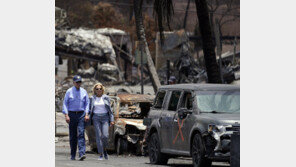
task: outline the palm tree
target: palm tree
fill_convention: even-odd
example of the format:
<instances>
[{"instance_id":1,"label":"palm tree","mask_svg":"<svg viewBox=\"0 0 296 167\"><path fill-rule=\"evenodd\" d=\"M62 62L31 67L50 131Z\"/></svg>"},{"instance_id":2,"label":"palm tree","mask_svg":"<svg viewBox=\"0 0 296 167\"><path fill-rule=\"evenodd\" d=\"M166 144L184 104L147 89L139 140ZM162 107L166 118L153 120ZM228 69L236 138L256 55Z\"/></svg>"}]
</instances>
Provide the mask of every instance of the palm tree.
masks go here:
<instances>
[{"instance_id":1,"label":"palm tree","mask_svg":"<svg viewBox=\"0 0 296 167\"><path fill-rule=\"evenodd\" d=\"M212 38L211 27L209 19L208 8L206 0L195 0L196 7L200 30L202 38L202 42L206 69L207 70L208 80L209 83L221 83L221 81L218 64L217 64L215 52L215 47ZM152 82L155 92L160 85L159 79L154 66L146 40L142 14L142 8L143 0L134 0L134 8L136 23L136 28L138 40L144 43L145 49L147 55L147 59L150 77L152 78ZM164 40L163 31L164 30L163 26L163 22L166 22L170 30L170 21L171 17L174 12L172 0L154 0L154 10L156 14L156 17L158 21L158 25L160 33L160 38L162 45Z\"/></svg>"},{"instance_id":2,"label":"palm tree","mask_svg":"<svg viewBox=\"0 0 296 167\"><path fill-rule=\"evenodd\" d=\"M212 38L211 27L209 19L208 8L206 1L207 0L195 0L196 9L199 22L200 32L201 32L203 48L205 63L206 71L207 69L208 81L210 83L221 83L221 79L220 77L218 65L216 60L215 49L214 42L213 44ZM172 0L155 0L154 3L154 9L157 16L161 42L162 44L164 39L163 34L163 21L167 22L169 29L169 21L173 13L173 5Z\"/></svg>"},{"instance_id":3,"label":"palm tree","mask_svg":"<svg viewBox=\"0 0 296 167\"><path fill-rule=\"evenodd\" d=\"M208 8L206 0L195 0L196 9L199 22L200 32L201 32L203 49L205 62L206 70L207 70L208 80L209 83L221 83L221 80L219 72L219 68L216 60L215 49L214 42L213 44L212 37L211 28L208 11Z\"/></svg>"},{"instance_id":4,"label":"palm tree","mask_svg":"<svg viewBox=\"0 0 296 167\"><path fill-rule=\"evenodd\" d=\"M142 43L142 47L144 47L147 57L147 61L149 74L152 80L152 83L155 93L161 85L159 79L158 75L156 71L155 66L151 57L147 42L145 35L144 24L143 26L142 8L143 0L134 0L133 2L134 6L134 10L136 23L136 28L137 36L138 40Z\"/></svg>"}]
</instances>

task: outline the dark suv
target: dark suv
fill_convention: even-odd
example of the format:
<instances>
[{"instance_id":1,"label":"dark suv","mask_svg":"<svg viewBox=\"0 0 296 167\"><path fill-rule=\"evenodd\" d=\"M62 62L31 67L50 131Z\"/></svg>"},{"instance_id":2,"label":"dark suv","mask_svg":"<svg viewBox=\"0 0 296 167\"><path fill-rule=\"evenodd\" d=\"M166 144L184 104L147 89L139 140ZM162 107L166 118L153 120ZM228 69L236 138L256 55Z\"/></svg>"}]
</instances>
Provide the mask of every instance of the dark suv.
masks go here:
<instances>
[{"instance_id":1,"label":"dark suv","mask_svg":"<svg viewBox=\"0 0 296 167\"><path fill-rule=\"evenodd\" d=\"M212 161L230 161L231 140L234 132L239 131L240 123L240 87L237 85L211 84L178 84L174 85L161 86L158 91L152 107L147 118L144 119L144 123L147 127L146 136L150 161L153 164L166 164L169 158L181 156L191 156L193 160L193 165L198 167L203 166L211 166Z\"/></svg>"}]
</instances>

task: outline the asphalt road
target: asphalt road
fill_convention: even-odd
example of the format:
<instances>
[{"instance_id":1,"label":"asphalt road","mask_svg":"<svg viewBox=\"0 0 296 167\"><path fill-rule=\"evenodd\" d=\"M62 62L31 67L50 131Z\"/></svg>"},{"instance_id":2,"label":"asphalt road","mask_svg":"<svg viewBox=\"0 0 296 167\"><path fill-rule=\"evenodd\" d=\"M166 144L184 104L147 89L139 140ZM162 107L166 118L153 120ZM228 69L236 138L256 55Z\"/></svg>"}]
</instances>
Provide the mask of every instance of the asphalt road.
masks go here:
<instances>
[{"instance_id":1,"label":"asphalt road","mask_svg":"<svg viewBox=\"0 0 296 167\"><path fill-rule=\"evenodd\" d=\"M168 164L169 165L151 165L149 162L149 157L139 156L130 155L126 155L118 156L114 154L109 155L109 160L105 160L101 161L97 160L98 159L98 155L92 152L87 151L86 154L87 158L83 161L76 160L74 161L70 160L70 149L68 145L69 144L56 144L55 151L55 166L58 167L86 167L84 166L91 167L130 167L134 166L139 167L152 167L150 166L157 167L171 166L176 167L190 167L192 166L192 162L191 158L187 158L169 159ZM230 166L229 164L225 163L218 163L214 162L212 167Z\"/></svg>"}]
</instances>

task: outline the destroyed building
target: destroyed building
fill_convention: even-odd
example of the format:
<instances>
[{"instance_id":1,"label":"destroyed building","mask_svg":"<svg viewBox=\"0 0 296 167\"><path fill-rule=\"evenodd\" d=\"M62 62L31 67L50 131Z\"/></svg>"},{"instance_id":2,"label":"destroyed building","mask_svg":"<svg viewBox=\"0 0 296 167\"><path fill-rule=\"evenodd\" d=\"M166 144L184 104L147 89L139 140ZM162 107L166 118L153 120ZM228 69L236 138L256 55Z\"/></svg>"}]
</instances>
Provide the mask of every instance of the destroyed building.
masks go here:
<instances>
[{"instance_id":1,"label":"destroyed building","mask_svg":"<svg viewBox=\"0 0 296 167\"><path fill-rule=\"evenodd\" d=\"M132 44L131 39L129 34L121 30L119 30L111 28L100 28L102 29L97 29L97 32L103 35L110 37L110 39L116 55L116 59L119 69L124 72L123 75L125 81L131 82L132 71L133 55L131 54L132 52Z\"/></svg>"},{"instance_id":2,"label":"destroyed building","mask_svg":"<svg viewBox=\"0 0 296 167\"><path fill-rule=\"evenodd\" d=\"M156 38L155 45L156 43L156 49L155 54L156 52L155 59L155 65L157 70L158 70L166 65L166 61L169 59L173 62L178 59L180 50L182 44L185 43L189 42L189 40L188 36L184 30L182 28L182 30L171 32L163 32L164 34L164 43L162 46L160 43L160 37L159 33L157 33Z\"/></svg>"},{"instance_id":3,"label":"destroyed building","mask_svg":"<svg viewBox=\"0 0 296 167\"><path fill-rule=\"evenodd\" d=\"M123 31L109 28L99 29L88 29L80 28L78 29L69 29L71 30L64 29L60 30L56 29L55 36L55 54L63 59L67 59L67 76L78 73L84 77L96 77L97 80L104 79L101 82L107 81L118 82L125 80L130 80L131 76L132 63L131 48L131 44L130 39L128 34ZM99 79L95 75L97 70L105 70L104 72L111 70L110 75L103 77ZM114 76L114 67L117 74L118 75Z\"/></svg>"},{"instance_id":4,"label":"destroyed building","mask_svg":"<svg viewBox=\"0 0 296 167\"><path fill-rule=\"evenodd\" d=\"M207 83L207 75L206 70L204 65L203 52L201 51L195 50L192 48L196 47L194 42L197 40L201 40L200 37L194 36L194 33L185 32L183 28L181 30L169 32L164 32L164 42L161 46L160 41L159 33L157 33L156 42L156 48L155 65L159 75L160 80L162 84L167 84L167 80L171 74L177 78L177 83ZM223 78L225 83L231 83L234 81L239 79L239 62L240 56L239 47L230 45L223 45L224 52L221 57L222 57L222 64L221 69ZM231 50L234 50L237 49L235 56ZM219 63L219 57L217 54L217 63ZM226 38L229 44L229 37ZM181 71L185 71L183 76ZM183 50L185 45L187 49ZM168 66L167 62L168 60L170 64ZM182 66L188 66L183 68Z\"/></svg>"}]
</instances>

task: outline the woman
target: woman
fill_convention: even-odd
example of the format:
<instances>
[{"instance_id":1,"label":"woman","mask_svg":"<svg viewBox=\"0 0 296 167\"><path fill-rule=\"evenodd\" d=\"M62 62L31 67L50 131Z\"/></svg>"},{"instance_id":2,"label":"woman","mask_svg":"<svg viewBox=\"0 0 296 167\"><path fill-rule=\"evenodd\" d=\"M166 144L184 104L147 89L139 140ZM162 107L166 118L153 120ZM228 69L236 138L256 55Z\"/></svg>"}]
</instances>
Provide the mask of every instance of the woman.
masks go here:
<instances>
[{"instance_id":1,"label":"woman","mask_svg":"<svg viewBox=\"0 0 296 167\"><path fill-rule=\"evenodd\" d=\"M105 90L105 87L100 83L98 83L94 85L93 90L94 95L91 98L91 107L90 105L91 119L92 119L96 134L96 140L99 156L99 160L103 160L103 156L106 160L108 159L108 155L106 151L106 149L108 145L108 139L109 135L108 130L109 132L109 126L115 125L114 124L114 118L110 105L110 100L108 96L104 94Z\"/></svg>"}]
</instances>

